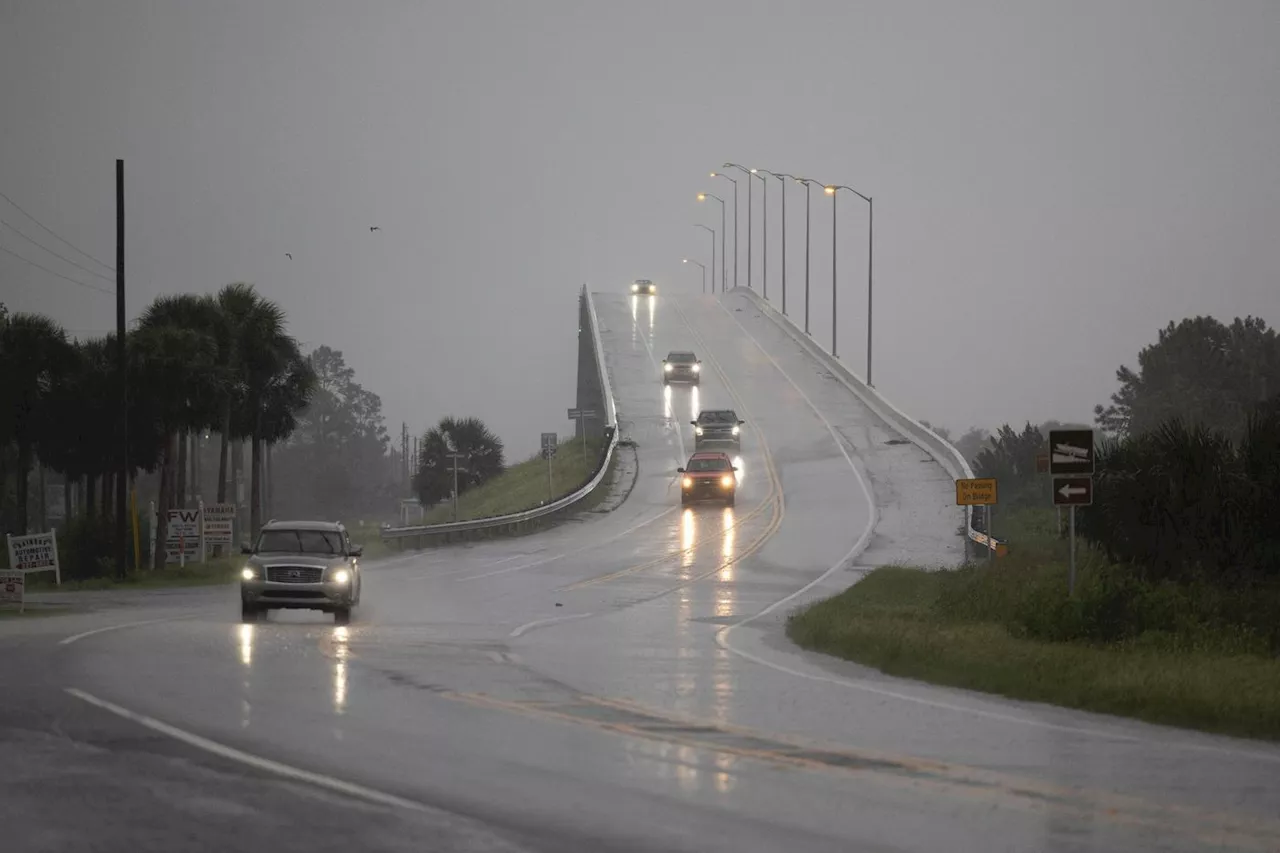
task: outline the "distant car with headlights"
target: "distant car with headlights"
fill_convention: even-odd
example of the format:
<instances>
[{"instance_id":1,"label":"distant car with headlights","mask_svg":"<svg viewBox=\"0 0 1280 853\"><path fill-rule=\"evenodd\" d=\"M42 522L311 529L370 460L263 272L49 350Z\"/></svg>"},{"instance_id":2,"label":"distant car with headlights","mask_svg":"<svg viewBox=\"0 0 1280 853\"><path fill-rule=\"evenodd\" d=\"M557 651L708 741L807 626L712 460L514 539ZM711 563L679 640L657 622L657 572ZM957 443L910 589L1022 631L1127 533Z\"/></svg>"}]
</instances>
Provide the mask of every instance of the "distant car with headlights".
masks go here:
<instances>
[{"instance_id":1,"label":"distant car with headlights","mask_svg":"<svg viewBox=\"0 0 1280 853\"><path fill-rule=\"evenodd\" d=\"M334 614L335 624L345 625L350 621L351 611L360 602L362 579L359 563L363 548L352 543L344 526L340 522L272 520L263 526L255 543L241 547L247 558L240 577L241 614L243 622L254 622L259 615L273 609L312 609Z\"/></svg>"},{"instance_id":2,"label":"distant car with headlights","mask_svg":"<svg viewBox=\"0 0 1280 853\"><path fill-rule=\"evenodd\" d=\"M634 295L656 295L656 286L651 280L643 279L638 279L633 282L631 286L631 293Z\"/></svg>"},{"instance_id":3,"label":"distant car with headlights","mask_svg":"<svg viewBox=\"0 0 1280 853\"><path fill-rule=\"evenodd\" d=\"M676 469L681 476L681 505L699 502L716 502L732 507L736 503L737 470L727 453L714 451L702 451L692 454L686 466Z\"/></svg>"},{"instance_id":4,"label":"distant car with headlights","mask_svg":"<svg viewBox=\"0 0 1280 853\"><path fill-rule=\"evenodd\" d=\"M675 382L699 385L700 381L701 363L693 352L681 351L673 351L669 353L662 363L664 385Z\"/></svg>"},{"instance_id":5,"label":"distant car with headlights","mask_svg":"<svg viewBox=\"0 0 1280 853\"><path fill-rule=\"evenodd\" d=\"M702 410L697 419L690 422L694 427L694 443L696 449L707 443L727 443L738 449L741 449L741 432L745 421L740 419L734 410Z\"/></svg>"}]
</instances>

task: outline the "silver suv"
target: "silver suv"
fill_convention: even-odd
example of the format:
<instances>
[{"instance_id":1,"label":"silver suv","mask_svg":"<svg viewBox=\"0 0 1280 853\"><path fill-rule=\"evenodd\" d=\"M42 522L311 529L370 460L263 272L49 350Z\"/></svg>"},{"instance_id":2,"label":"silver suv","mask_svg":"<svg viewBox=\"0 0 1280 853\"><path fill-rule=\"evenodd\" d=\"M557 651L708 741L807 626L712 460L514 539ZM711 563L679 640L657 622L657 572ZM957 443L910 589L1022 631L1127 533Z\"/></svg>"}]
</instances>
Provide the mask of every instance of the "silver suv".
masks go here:
<instances>
[{"instance_id":1,"label":"silver suv","mask_svg":"<svg viewBox=\"0 0 1280 853\"><path fill-rule=\"evenodd\" d=\"M353 607L360 601L362 575L359 566L362 547L352 544L344 526L338 522L298 521L288 522L271 520L261 530L255 544L241 547L248 558L241 572L240 590L243 622L254 622L260 613L273 609L312 609L333 613L335 624L348 624Z\"/></svg>"}]
</instances>

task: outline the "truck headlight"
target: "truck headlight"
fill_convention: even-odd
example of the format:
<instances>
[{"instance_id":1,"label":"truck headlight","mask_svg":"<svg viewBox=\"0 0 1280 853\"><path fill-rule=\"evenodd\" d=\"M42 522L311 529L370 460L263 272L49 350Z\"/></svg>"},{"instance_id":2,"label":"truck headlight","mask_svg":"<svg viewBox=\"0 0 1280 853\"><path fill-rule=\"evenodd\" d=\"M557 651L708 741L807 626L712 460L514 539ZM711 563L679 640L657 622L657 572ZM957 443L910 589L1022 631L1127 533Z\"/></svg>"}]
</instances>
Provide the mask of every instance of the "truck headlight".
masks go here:
<instances>
[{"instance_id":1,"label":"truck headlight","mask_svg":"<svg viewBox=\"0 0 1280 853\"><path fill-rule=\"evenodd\" d=\"M687 476L683 478L682 483L683 488L692 488L693 484L692 478Z\"/></svg>"},{"instance_id":2,"label":"truck headlight","mask_svg":"<svg viewBox=\"0 0 1280 853\"><path fill-rule=\"evenodd\" d=\"M664 364L664 372L671 372L673 368L672 364L666 363L668 364Z\"/></svg>"},{"instance_id":3,"label":"truck headlight","mask_svg":"<svg viewBox=\"0 0 1280 853\"><path fill-rule=\"evenodd\" d=\"M346 569L337 569L331 576L332 583L345 584L349 582L350 578L350 572Z\"/></svg>"},{"instance_id":4,"label":"truck headlight","mask_svg":"<svg viewBox=\"0 0 1280 853\"><path fill-rule=\"evenodd\" d=\"M696 373L700 373L700 365L695 363L692 367L692 371Z\"/></svg>"},{"instance_id":5,"label":"truck headlight","mask_svg":"<svg viewBox=\"0 0 1280 853\"><path fill-rule=\"evenodd\" d=\"M704 431L702 427L695 427L695 434L699 436L703 435Z\"/></svg>"},{"instance_id":6,"label":"truck headlight","mask_svg":"<svg viewBox=\"0 0 1280 853\"><path fill-rule=\"evenodd\" d=\"M257 571L251 567L247 566L242 569L241 574L242 579L247 581L256 579L257 575Z\"/></svg>"},{"instance_id":7,"label":"truck headlight","mask_svg":"<svg viewBox=\"0 0 1280 853\"><path fill-rule=\"evenodd\" d=\"M736 425L732 427L732 434L736 436L740 434L740 427Z\"/></svg>"},{"instance_id":8,"label":"truck headlight","mask_svg":"<svg viewBox=\"0 0 1280 853\"><path fill-rule=\"evenodd\" d=\"M732 475L724 475L721 479L721 483L722 487L727 488L731 488L734 484L734 479Z\"/></svg>"}]
</instances>

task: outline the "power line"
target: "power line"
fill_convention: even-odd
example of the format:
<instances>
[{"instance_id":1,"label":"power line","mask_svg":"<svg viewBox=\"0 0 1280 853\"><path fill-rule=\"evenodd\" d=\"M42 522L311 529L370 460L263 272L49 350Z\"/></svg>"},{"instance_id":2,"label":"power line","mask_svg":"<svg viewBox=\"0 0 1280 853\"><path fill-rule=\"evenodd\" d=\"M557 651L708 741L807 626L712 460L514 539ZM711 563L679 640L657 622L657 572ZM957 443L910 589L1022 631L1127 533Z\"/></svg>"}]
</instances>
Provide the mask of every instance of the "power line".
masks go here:
<instances>
[{"instance_id":1,"label":"power line","mask_svg":"<svg viewBox=\"0 0 1280 853\"><path fill-rule=\"evenodd\" d=\"M110 295L114 295L114 291L76 280L50 269L30 260L19 254L0 245L0 250L30 265L66 281L84 288Z\"/></svg>"},{"instance_id":2,"label":"power line","mask_svg":"<svg viewBox=\"0 0 1280 853\"><path fill-rule=\"evenodd\" d=\"M0 224L9 228L25 240L54 256L70 264L83 271L109 282L113 282L113 279L100 273L88 268L41 244L22 232L15 226L14 226L0 217Z\"/></svg>"},{"instance_id":3,"label":"power line","mask_svg":"<svg viewBox=\"0 0 1280 853\"><path fill-rule=\"evenodd\" d=\"M111 272L115 272L115 268L99 260L95 257L77 247L62 237L28 213L20 206L0 190L0 197L9 202L13 207L56 239L68 246L76 252L100 265Z\"/></svg>"}]
</instances>

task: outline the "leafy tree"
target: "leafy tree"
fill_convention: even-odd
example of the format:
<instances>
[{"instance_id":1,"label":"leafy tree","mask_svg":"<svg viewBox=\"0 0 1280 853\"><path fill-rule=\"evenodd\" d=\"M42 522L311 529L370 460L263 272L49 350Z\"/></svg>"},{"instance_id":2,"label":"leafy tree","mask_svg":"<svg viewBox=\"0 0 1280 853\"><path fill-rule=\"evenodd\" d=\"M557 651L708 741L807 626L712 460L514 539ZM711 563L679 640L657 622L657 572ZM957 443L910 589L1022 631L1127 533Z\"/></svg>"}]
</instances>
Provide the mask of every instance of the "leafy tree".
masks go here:
<instances>
[{"instance_id":1,"label":"leafy tree","mask_svg":"<svg viewBox=\"0 0 1280 853\"><path fill-rule=\"evenodd\" d=\"M1020 433L1005 424L990 441L990 446L982 450L973 461L974 473L980 477L993 477L997 479L1000 495L1000 504L1004 506L1023 506L1046 505L1050 499L1048 479L1037 475L1036 457L1045 447L1045 437L1038 428L1027 422Z\"/></svg>"},{"instance_id":2,"label":"leafy tree","mask_svg":"<svg viewBox=\"0 0 1280 853\"><path fill-rule=\"evenodd\" d=\"M984 447L988 445L991 439L991 435L987 430L977 427L971 427L953 443L967 461L972 464Z\"/></svg>"},{"instance_id":3,"label":"leafy tree","mask_svg":"<svg viewBox=\"0 0 1280 853\"><path fill-rule=\"evenodd\" d=\"M449 455L454 452L465 454L470 458L459 464L458 485L459 495L482 484L504 471L503 444L478 418L460 418L446 417L423 434L419 447L420 461L413 479L414 489L425 507L433 505L451 496L453 492L453 461Z\"/></svg>"},{"instance_id":4,"label":"leafy tree","mask_svg":"<svg viewBox=\"0 0 1280 853\"><path fill-rule=\"evenodd\" d=\"M0 331L0 399L5 403L0 409L0 445L16 444L17 517L16 526L18 533L26 533L29 524L28 511L29 477L34 459L34 451L38 438L53 423L48 403L55 389L74 363L74 351L63 329L51 320L39 315L18 313L7 317Z\"/></svg>"},{"instance_id":5,"label":"leafy tree","mask_svg":"<svg viewBox=\"0 0 1280 853\"><path fill-rule=\"evenodd\" d=\"M1111 405L1095 407L1095 423L1107 433L1121 437L1151 431L1177 418L1189 425L1221 430L1235 439L1243 434L1251 408L1280 391L1280 337L1258 317L1237 318L1228 326L1211 317L1198 316L1175 323L1171 322L1158 333L1158 341L1139 352L1137 371L1121 365L1116 375L1120 388L1112 395Z\"/></svg>"}]
</instances>

